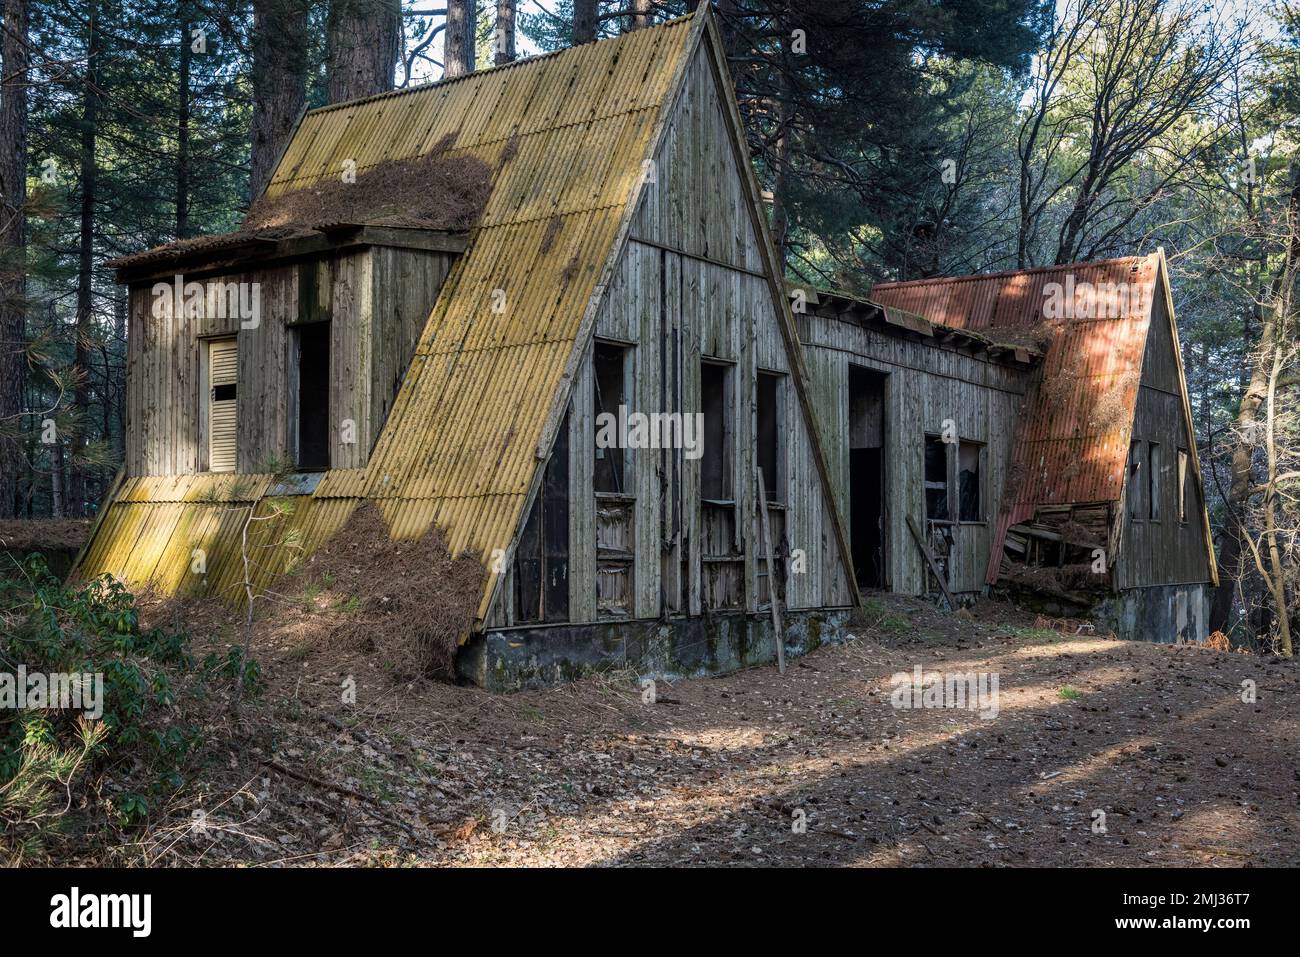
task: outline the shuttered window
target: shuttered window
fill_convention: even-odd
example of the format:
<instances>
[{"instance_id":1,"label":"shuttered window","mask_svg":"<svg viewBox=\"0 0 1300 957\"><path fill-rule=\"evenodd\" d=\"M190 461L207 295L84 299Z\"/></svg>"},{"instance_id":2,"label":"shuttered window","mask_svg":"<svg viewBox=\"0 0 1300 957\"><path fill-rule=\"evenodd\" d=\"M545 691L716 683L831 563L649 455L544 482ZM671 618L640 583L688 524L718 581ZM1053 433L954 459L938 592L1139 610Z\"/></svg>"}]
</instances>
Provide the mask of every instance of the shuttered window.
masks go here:
<instances>
[{"instance_id":1,"label":"shuttered window","mask_svg":"<svg viewBox=\"0 0 1300 957\"><path fill-rule=\"evenodd\" d=\"M236 470L237 454L237 397L238 359L237 338L209 340L208 347L208 470L214 472L232 472Z\"/></svg>"}]
</instances>

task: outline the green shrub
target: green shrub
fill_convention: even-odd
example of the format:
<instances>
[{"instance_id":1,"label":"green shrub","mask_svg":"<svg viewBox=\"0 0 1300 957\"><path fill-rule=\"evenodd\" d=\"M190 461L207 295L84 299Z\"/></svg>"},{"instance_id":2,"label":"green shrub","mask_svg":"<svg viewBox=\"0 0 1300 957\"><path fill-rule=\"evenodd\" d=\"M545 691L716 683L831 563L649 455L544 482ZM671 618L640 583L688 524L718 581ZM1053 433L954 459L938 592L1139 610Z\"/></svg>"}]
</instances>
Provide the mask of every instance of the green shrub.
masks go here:
<instances>
[{"instance_id":1,"label":"green shrub","mask_svg":"<svg viewBox=\"0 0 1300 957\"><path fill-rule=\"evenodd\" d=\"M52 576L40 554L0 566L0 680L16 686L20 673L103 676L98 720L80 710L50 707L0 707L0 858L34 859L69 823L66 812L80 800L82 811L97 812L117 826L144 821L152 805L181 784L183 767L201 740L192 713L216 685L242 684L244 692L257 691L261 676L254 662L244 660L241 649L197 663L183 634L141 628L135 598L109 575L73 587ZM107 778L108 787L88 786Z\"/></svg>"}]
</instances>

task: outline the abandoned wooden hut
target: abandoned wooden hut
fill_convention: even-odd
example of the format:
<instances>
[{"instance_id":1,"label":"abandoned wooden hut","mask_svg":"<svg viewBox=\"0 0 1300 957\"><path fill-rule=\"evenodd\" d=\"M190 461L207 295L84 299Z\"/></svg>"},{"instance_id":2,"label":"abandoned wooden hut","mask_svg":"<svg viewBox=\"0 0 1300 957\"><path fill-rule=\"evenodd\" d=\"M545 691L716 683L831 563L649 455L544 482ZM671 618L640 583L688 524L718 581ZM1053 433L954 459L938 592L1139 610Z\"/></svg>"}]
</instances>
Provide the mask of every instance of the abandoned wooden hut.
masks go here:
<instances>
[{"instance_id":1,"label":"abandoned wooden hut","mask_svg":"<svg viewBox=\"0 0 1300 957\"><path fill-rule=\"evenodd\" d=\"M1205 637L1210 586L1218 581L1164 254L995 274L878 284L868 302L831 294L799 294L808 304L800 328L840 510L847 521L857 583L912 594L948 589L957 601L992 587L1013 590L1055 613L1093 612L1124 637L1169 640Z\"/></svg>"},{"instance_id":2,"label":"abandoned wooden hut","mask_svg":"<svg viewBox=\"0 0 1300 957\"><path fill-rule=\"evenodd\" d=\"M626 663L676 673L727 669L774 656L777 628L792 649L832 636L856 598L847 544L813 421L802 358L739 123L717 29L706 6L699 15L424 87L306 112L251 219L238 234L165 247L119 261L119 278L130 286L129 444L126 465L79 566L81 575L107 573L163 592L239 598L245 578L239 538L246 517L287 496L294 554L263 556L255 571L257 588L336 533L363 501L378 506L394 539L417 538L436 525L452 552L479 555L487 573L476 620L459 657L463 675L505 689ZM399 213L411 191L383 192L410 175L455 178L468 206L476 169L482 174L481 208L467 225ZM443 172L411 166L425 157L443 163Z\"/></svg>"}]
</instances>

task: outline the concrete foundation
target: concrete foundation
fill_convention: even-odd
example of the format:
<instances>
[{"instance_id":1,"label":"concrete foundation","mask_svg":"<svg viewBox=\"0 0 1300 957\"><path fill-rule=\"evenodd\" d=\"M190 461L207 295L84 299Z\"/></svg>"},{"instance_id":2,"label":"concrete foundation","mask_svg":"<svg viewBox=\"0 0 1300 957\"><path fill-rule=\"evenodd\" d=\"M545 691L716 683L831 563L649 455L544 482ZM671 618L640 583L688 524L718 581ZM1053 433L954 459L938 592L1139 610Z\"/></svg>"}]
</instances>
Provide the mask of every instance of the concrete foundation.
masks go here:
<instances>
[{"instance_id":1,"label":"concrete foundation","mask_svg":"<svg viewBox=\"0 0 1300 957\"><path fill-rule=\"evenodd\" d=\"M1202 641L1207 637L1211 591L1209 583L1152 586L1125 590L1099 603L1094 612L1098 622L1107 625L1119 638L1170 643L1180 641Z\"/></svg>"},{"instance_id":2,"label":"concrete foundation","mask_svg":"<svg viewBox=\"0 0 1300 957\"><path fill-rule=\"evenodd\" d=\"M776 647L770 613L721 615L570 625L538 626L491 630L474 636L459 652L456 668L462 677L492 691L511 691L548 686L604 671L632 669L638 676L676 678L721 674L776 660ZM787 613L782 624L786 657L794 657L844 637L851 610L846 608Z\"/></svg>"}]
</instances>

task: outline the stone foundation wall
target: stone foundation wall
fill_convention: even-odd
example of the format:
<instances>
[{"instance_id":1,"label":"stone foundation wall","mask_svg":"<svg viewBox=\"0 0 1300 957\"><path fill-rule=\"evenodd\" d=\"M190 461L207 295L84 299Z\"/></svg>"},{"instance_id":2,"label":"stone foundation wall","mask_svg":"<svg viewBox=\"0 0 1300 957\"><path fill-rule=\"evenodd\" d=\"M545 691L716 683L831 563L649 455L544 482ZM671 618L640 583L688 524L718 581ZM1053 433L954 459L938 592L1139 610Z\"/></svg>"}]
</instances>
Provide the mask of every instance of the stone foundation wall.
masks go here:
<instances>
[{"instance_id":1,"label":"stone foundation wall","mask_svg":"<svg viewBox=\"0 0 1300 957\"><path fill-rule=\"evenodd\" d=\"M492 691L510 691L548 686L603 671L630 670L641 676L674 678L721 674L776 660L776 650L771 614L738 614L492 630L473 636L458 654L457 669L462 677ZM822 644L843 640L851 610L846 608L787 613L782 624L787 659L809 652Z\"/></svg>"},{"instance_id":2,"label":"stone foundation wall","mask_svg":"<svg viewBox=\"0 0 1300 957\"><path fill-rule=\"evenodd\" d=\"M1094 612L1097 622L1111 628L1119 638L1170 643L1178 641L1202 641L1208 636L1208 619L1212 587L1207 583L1166 585L1128 589L1099 603Z\"/></svg>"}]
</instances>

